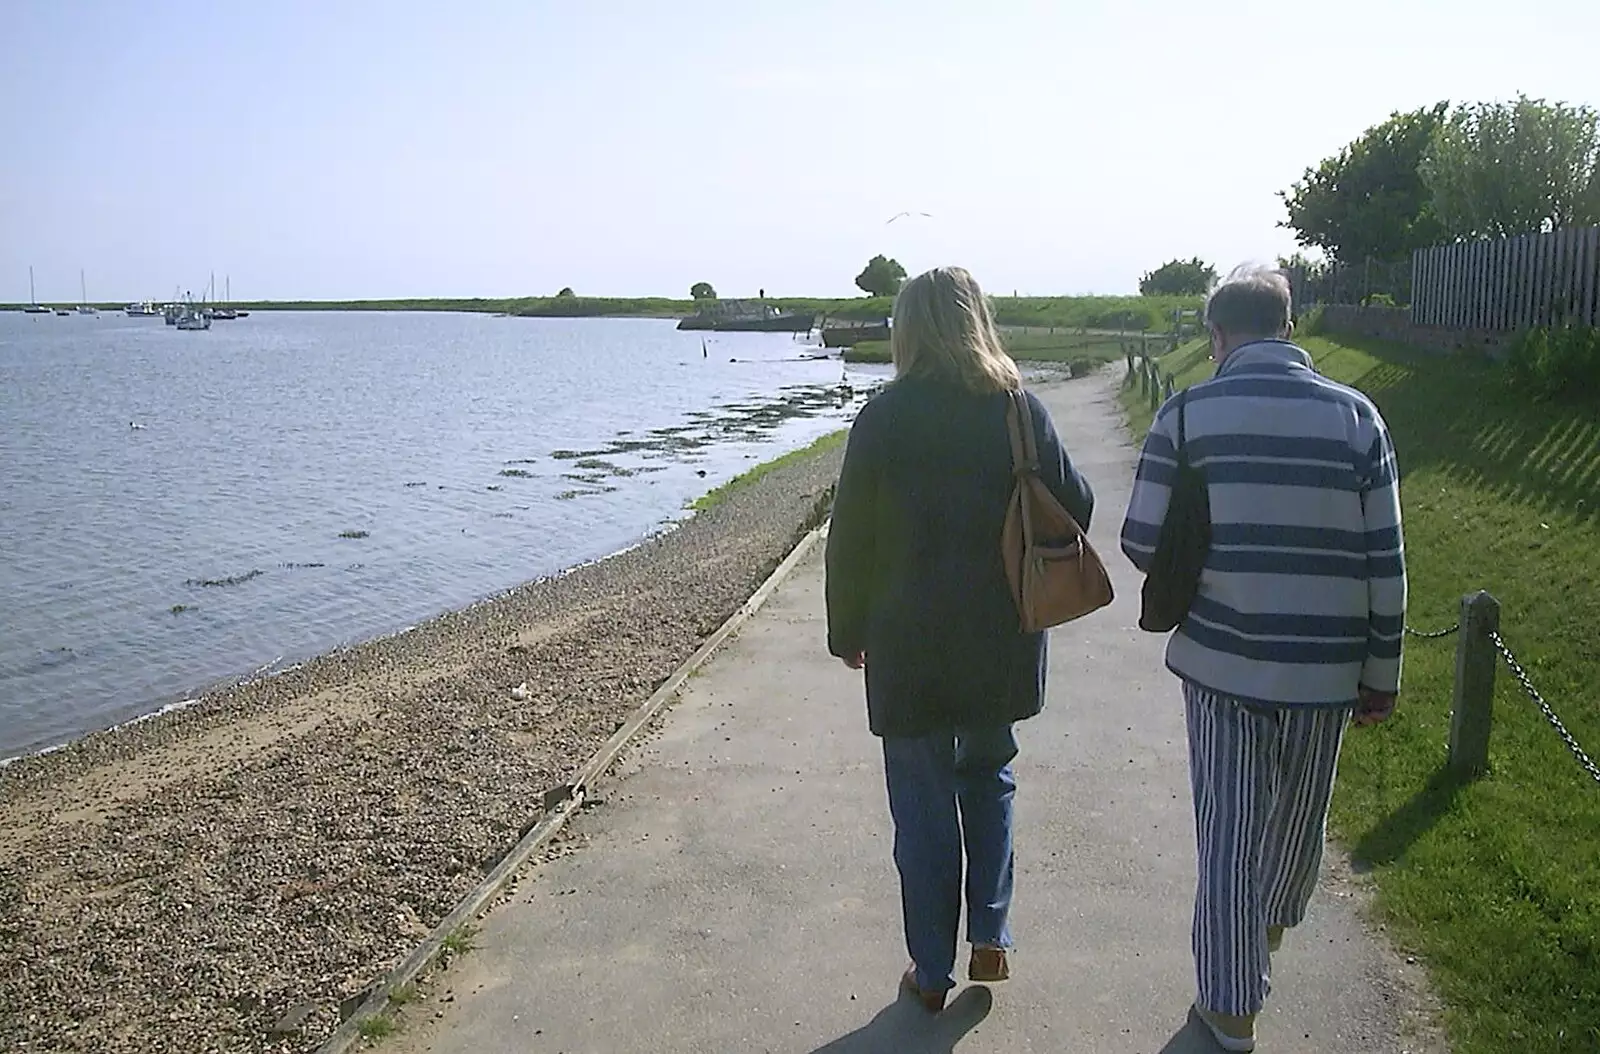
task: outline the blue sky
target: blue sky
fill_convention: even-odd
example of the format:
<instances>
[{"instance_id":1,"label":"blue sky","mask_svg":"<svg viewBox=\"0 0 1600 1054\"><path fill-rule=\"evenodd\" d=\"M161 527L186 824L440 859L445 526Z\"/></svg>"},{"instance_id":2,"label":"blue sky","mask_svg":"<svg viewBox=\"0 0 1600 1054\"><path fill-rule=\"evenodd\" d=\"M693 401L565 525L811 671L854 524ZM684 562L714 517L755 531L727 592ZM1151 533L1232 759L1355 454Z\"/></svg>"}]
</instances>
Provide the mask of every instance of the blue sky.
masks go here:
<instances>
[{"instance_id":1,"label":"blue sky","mask_svg":"<svg viewBox=\"0 0 1600 1054\"><path fill-rule=\"evenodd\" d=\"M81 267L93 299L159 297L229 275L237 298L548 295L566 284L590 295L680 295L702 278L726 294L853 295L852 279L870 254L889 252L911 269L962 263L993 293L1133 292L1141 272L1173 256L1199 255L1222 266L1291 249L1276 191L1390 111L1436 102L1534 96L1600 105L1600 4L1575 0L1199 4L893 0L845 2L375 2L269 3L0 1L0 300L26 300L30 264L42 299L76 299ZM902 209L932 213L885 224Z\"/></svg>"}]
</instances>

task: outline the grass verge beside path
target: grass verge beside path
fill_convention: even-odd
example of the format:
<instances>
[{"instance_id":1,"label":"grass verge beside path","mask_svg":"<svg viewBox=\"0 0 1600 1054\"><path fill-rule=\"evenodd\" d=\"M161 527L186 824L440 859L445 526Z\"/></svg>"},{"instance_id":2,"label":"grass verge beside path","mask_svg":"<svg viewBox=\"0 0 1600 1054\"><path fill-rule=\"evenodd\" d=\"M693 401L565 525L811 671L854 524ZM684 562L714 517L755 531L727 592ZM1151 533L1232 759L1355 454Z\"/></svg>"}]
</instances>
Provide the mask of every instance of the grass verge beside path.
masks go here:
<instances>
[{"instance_id":1,"label":"grass verge beside path","mask_svg":"<svg viewBox=\"0 0 1600 1054\"><path fill-rule=\"evenodd\" d=\"M1446 1026L1456 1054L1500 1054L1513 1050L1558 1054L1600 1051L1600 791L1503 665L1497 671L1490 777L1462 786L1444 772L1456 640L1407 640L1404 692L1396 716L1381 727L1348 736L1333 811L1333 827L1359 863L1374 869L1381 909L1403 944L1420 952L1446 1005ZM1411 587L1410 622L1421 630L1454 624L1462 594L1485 588L1502 602L1501 633L1538 688L1591 756L1600 754L1600 421L1592 410L1534 403L1508 390L1498 367L1372 340L1309 338L1301 342L1326 376L1362 389L1374 399L1393 431L1400 461ZM1162 368L1186 384L1210 375L1204 345L1192 343L1165 357ZM1124 397L1136 436L1147 430L1151 412L1136 387Z\"/></svg>"},{"instance_id":2,"label":"grass verge beside path","mask_svg":"<svg viewBox=\"0 0 1600 1054\"><path fill-rule=\"evenodd\" d=\"M848 429L841 429L819 438L806 447L795 450L755 466L695 500L690 506L693 511L700 512L722 503L734 492L755 482L771 472L787 464L822 453L842 445L848 437Z\"/></svg>"}]
</instances>

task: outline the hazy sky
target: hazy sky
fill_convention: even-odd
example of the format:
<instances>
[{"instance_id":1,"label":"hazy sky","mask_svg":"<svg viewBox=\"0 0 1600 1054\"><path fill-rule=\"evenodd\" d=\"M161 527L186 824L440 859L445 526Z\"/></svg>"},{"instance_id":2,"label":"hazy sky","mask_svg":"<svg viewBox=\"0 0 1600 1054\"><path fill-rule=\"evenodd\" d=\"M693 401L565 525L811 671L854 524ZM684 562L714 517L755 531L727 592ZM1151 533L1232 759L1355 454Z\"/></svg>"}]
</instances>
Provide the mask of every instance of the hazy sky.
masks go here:
<instances>
[{"instance_id":1,"label":"hazy sky","mask_svg":"<svg viewBox=\"0 0 1600 1054\"><path fill-rule=\"evenodd\" d=\"M867 256L885 251L911 270L960 262L993 293L1133 292L1141 272L1171 257L1197 255L1222 265L1290 250L1276 191L1389 112L1435 102L1530 95L1600 105L1600 4L1590 0L1290 3L1034 3L976 0L489 2L187 2L0 0L0 300L25 300L31 263L41 299L77 299L81 267L93 299L159 297L230 274L236 298L548 295L567 284L584 294L683 296L701 278L725 294L848 295ZM900 210L932 213L885 225Z\"/></svg>"}]
</instances>

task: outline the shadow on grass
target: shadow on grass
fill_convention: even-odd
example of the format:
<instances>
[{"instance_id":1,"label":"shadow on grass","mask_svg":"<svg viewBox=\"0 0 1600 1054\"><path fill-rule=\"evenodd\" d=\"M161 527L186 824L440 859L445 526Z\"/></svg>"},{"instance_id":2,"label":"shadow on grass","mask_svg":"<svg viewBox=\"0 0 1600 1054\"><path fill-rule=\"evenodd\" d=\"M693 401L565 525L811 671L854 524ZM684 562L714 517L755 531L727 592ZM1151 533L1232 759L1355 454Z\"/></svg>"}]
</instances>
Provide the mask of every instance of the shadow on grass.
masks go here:
<instances>
[{"instance_id":1,"label":"shadow on grass","mask_svg":"<svg viewBox=\"0 0 1600 1054\"><path fill-rule=\"evenodd\" d=\"M1508 387L1502 367L1468 357L1433 354L1393 343L1338 335L1338 344L1378 360L1355 376L1343 376L1338 353L1318 362L1334 378L1353 384L1372 396L1392 428L1403 474L1429 465L1444 467L1463 483L1482 488L1498 497L1549 512L1564 512L1582 524L1594 523L1600 514L1600 414L1591 406L1535 400Z\"/></svg>"},{"instance_id":2,"label":"shadow on grass","mask_svg":"<svg viewBox=\"0 0 1600 1054\"><path fill-rule=\"evenodd\" d=\"M938 1015L929 1015L909 992L902 989L897 1000L879 1012L870 1022L842 1037L814 1050L812 1054L951 1054L962 1038L986 1018L992 1009L993 995L986 986L973 986L965 989Z\"/></svg>"},{"instance_id":3,"label":"shadow on grass","mask_svg":"<svg viewBox=\"0 0 1600 1054\"><path fill-rule=\"evenodd\" d=\"M1442 767L1434 773L1420 790L1361 837L1352 850L1352 862L1357 871L1364 871L1399 860L1414 843L1452 809L1459 794L1471 782Z\"/></svg>"}]
</instances>

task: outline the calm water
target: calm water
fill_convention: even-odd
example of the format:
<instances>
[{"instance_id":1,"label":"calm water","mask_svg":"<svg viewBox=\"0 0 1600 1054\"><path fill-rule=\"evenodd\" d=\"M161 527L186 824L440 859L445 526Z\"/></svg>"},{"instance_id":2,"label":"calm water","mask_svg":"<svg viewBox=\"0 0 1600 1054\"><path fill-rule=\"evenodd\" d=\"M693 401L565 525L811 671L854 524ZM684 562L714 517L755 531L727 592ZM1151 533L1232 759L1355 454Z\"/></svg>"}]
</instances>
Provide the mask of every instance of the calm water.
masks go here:
<instances>
[{"instance_id":1,"label":"calm water","mask_svg":"<svg viewBox=\"0 0 1600 1054\"><path fill-rule=\"evenodd\" d=\"M856 402L842 402L840 361L799 361L821 351L782 334L715 334L703 358L701 336L655 320L534 320L458 314L260 313L198 333L179 332L157 318L32 316L0 313L0 684L0 758L47 747L191 696L207 686L393 630L528 580L623 548L681 515L686 502L751 465L840 426L883 370L850 367Z\"/></svg>"}]
</instances>

